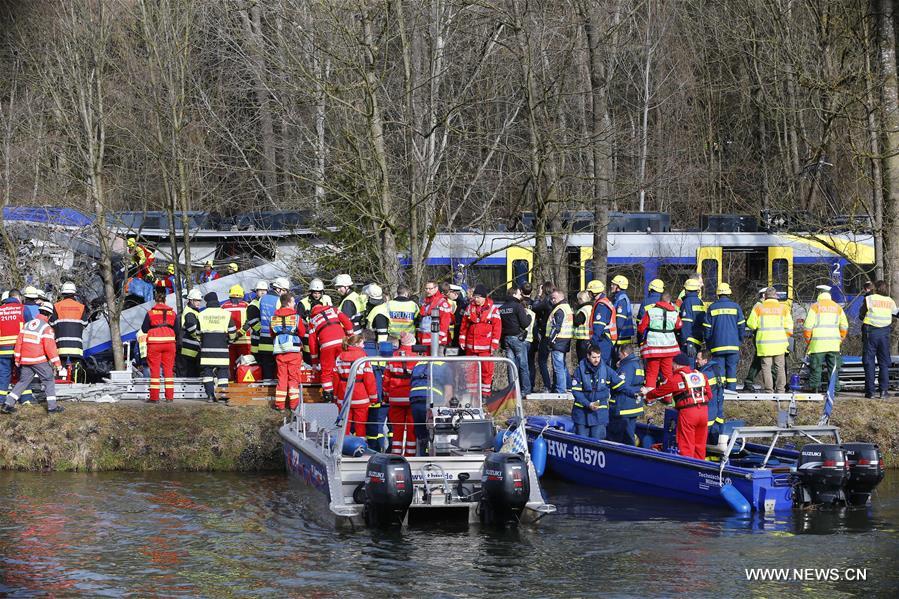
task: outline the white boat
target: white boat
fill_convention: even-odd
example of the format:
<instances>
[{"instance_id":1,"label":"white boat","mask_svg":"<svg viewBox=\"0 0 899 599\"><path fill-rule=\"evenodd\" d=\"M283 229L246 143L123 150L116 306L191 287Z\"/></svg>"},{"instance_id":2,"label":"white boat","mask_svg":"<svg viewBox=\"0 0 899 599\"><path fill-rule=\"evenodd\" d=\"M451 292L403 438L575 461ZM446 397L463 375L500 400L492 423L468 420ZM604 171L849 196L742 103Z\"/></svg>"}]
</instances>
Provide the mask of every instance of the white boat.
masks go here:
<instances>
[{"instance_id":1,"label":"white boat","mask_svg":"<svg viewBox=\"0 0 899 599\"><path fill-rule=\"evenodd\" d=\"M439 380L451 383L427 388L428 447L418 452L427 454L411 457L382 453L359 447L361 440L346 434L349 402L345 400L341 411L333 404L301 403L280 429L288 473L319 502L327 518L342 527L414 524L426 516L431 521L500 524L532 523L555 511L555 507L545 502L522 428L508 434L500 451L495 451L496 427L490 408L498 399L482 397L479 385L481 367L488 362L495 366L494 380L512 380L500 402L513 405L514 414L523 423L523 407L514 364L504 357L391 357L390 361L411 363L427 369L428 380L434 380L436 369L442 369ZM351 397L357 370L365 363L376 363L384 358L369 357L357 360L352 366L345 398Z\"/></svg>"}]
</instances>

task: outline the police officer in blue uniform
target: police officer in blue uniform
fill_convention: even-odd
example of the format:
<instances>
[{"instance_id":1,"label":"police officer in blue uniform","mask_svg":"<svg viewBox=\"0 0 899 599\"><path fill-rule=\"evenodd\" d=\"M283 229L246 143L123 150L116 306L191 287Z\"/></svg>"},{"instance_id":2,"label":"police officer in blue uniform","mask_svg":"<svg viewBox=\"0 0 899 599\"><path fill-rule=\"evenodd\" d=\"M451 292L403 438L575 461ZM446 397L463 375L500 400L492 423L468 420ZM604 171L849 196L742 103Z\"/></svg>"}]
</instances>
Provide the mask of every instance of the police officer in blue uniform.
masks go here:
<instances>
[{"instance_id":1,"label":"police officer in blue uniform","mask_svg":"<svg viewBox=\"0 0 899 599\"><path fill-rule=\"evenodd\" d=\"M696 367L707 379L711 389L712 397L708 405L708 419L709 435L720 433L721 427L724 423L724 401L725 379L723 368L717 359L709 359L707 352L698 352L696 356Z\"/></svg>"},{"instance_id":2,"label":"police officer in blue uniform","mask_svg":"<svg viewBox=\"0 0 899 599\"><path fill-rule=\"evenodd\" d=\"M612 395L609 402L610 420L609 432L610 439L628 445L636 445L636 422L638 417L644 413L644 404L640 391L644 383L644 374L642 362L634 352L634 345L624 345L618 349L619 362L616 375L612 382L611 389Z\"/></svg>"},{"instance_id":3,"label":"police officer in blue uniform","mask_svg":"<svg viewBox=\"0 0 899 599\"><path fill-rule=\"evenodd\" d=\"M416 364L411 373L410 388L410 406L413 419L418 451L417 456L428 455L429 433L426 424L427 412L432 402L437 406L447 405L453 394L453 385L452 374L449 364L443 361L423 361Z\"/></svg>"},{"instance_id":4,"label":"police officer in blue uniform","mask_svg":"<svg viewBox=\"0 0 899 599\"><path fill-rule=\"evenodd\" d=\"M574 396L574 404L572 410L572 419L576 434L601 440L606 438L609 415L610 384L615 373L602 360L602 355L600 349L591 345L588 349L586 358L579 363L573 376L572 387L572 392Z\"/></svg>"},{"instance_id":5,"label":"police officer in blue uniform","mask_svg":"<svg viewBox=\"0 0 899 599\"><path fill-rule=\"evenodd\" d=\"M730 298L731 289L728 283L721 283L717 290L718 299L708 306L703 326L705 334L706 345L712 357L722 363L725 375L725 385L728 390L736 390L736 382L737 368L740 356L740 348L745 334L746 322L741 307Z\"/></svg>"}]
</instances>

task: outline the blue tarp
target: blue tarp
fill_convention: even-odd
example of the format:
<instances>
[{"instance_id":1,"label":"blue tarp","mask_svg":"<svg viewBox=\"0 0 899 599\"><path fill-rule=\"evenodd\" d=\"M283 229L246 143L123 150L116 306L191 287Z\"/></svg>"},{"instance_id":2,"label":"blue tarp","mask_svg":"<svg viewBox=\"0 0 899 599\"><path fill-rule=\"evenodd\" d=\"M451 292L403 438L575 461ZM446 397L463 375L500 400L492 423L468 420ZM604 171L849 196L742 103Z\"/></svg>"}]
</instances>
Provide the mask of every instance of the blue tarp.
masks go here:
<instances>
[{"instance_id":1,"label":"blue tarp","mask_svg":"<svg viewBox=\"0 0 899 599\"><path fill-rule=\"evenodd\" d=\"M64 226L79 227L85 227L93 224L94 218L86 215L76 210L66 208L40 207L18 206L14 207L7 207L3 209L4 221L26 221L38 223L46 223Z\"/></svg>"}]
</instances>

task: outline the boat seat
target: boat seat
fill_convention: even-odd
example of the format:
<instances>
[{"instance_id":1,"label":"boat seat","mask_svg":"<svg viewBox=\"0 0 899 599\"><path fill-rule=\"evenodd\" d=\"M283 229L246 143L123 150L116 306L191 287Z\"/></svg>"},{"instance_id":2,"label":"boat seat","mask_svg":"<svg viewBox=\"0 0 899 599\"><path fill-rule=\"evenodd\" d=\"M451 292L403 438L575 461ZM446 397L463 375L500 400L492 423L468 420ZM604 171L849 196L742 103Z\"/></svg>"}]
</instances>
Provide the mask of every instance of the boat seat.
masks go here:
<instances>
[{"instance_id":1,"label":"boat seat","mask_svg":"<svg viewBox=\"0 0 899 599\"><path fill-rule=\"evenodd\" d=\"M490 420L460 420L458 428L458 434L457 438L451 440L451 444L462 451L481 451L493 447L495 438L495 433L493 425Z\"/></svg>"}]
</instances>

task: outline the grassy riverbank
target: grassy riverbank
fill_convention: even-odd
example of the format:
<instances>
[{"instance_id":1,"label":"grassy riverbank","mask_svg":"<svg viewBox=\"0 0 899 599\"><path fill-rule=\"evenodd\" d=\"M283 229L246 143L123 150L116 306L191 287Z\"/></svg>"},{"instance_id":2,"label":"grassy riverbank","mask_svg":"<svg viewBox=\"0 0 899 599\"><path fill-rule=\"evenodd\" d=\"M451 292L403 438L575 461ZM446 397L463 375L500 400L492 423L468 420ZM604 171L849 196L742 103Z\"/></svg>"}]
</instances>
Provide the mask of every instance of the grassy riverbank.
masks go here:
<instances>
[{"instance_id":1,"label":"grassy riverbank","mask_svg":"<svg viewBox=\"0 0 899 599\"><path fill-rule=\"evenodd\" d=\"M899 468L899 400L886 400L845 399L839 398L836 402L830 423L840 427L843 441L852 441L877 443L883 451L887 468ZM777 408L775 402L761 401L727 401L725 405L727 419L744 419L748 425L764 426L776 424ZM526 401L527 414L548 413L570 413L570 407L566 402L554 401ZM816 424L821 415L822 404L818 402L799 402L797 424L809 425ZM657 404L648 409L648 413L654 422L662 425L664 406Z\"/></svg>"},{"instance_id":2,"label":"grassy riverbank","mask_svg":"<svg viewBox=\"0 0 899 599\"><path fill-rule=\"evenodd\" d=\"M282 416L266 408L210 406L199 403L183 403L153 406L136 403L100 404L67 402L65 414L48 415L44 407L26 406L13 415L0 417L0 469L74 471L215 471L248 472L283 469L283 460L278 430Z\"/></svg>"}]
</instances>

